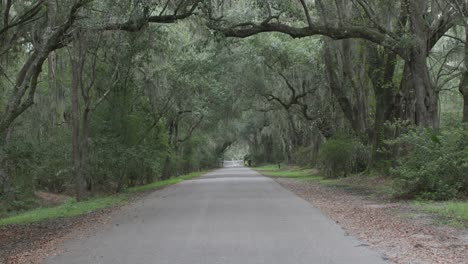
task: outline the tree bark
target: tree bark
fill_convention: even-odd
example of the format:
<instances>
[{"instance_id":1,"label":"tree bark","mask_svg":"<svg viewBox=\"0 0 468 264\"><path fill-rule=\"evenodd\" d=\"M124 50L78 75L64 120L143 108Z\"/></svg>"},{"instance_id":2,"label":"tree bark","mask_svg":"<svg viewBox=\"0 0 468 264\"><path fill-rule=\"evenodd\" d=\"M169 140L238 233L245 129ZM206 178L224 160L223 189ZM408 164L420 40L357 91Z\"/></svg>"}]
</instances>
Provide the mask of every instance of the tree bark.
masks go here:
<instances>
[{"instance_id":1,"label":"tree bark","mask_svg":"<svg viewBox=\"0 0 468 264\"><path fill-rule=\"evenodd\" d=\"M171 176L171 170L170 166L171 162L171 153L167 153L164 163L162 171L161 179L164 180L169 179ZM174 136L176 128L176 123L175 118L174 120L170 120L168 123L168 133L169 131L168 139L168 143L169 147L173 147L175 143L174 142Z\"/></svg>"},{"instance_id":2,"label":"tree bark","mask_svg":"<svg viewBox=\"0 0 468 264\"><path fill-rule=\"evenodd\" d=\"M345 39L347 40L342 40L343 72L343 76L350 84L352 88L353 94L352 106L353 120L355 123L354 127L360 135L365 135L368 131L368 123L367 119L368 115L368 104L367 100L366 87L364 86L358 81L361 76L357 74L354 69L355 66L353 62L352 51L353 45L360 45L356 43L349 39ZM361 58L359 60L363 65L367 62Z\"/></svg>"},{"instance_id":3,"label":"tree bark","mask_svg":"<svg viewBox=\"0 0 468 264\"><path fill-rule=\"evenodd\" d=\"M468 85L468 81L466 81L468 78L468 76L464 76L464 89L465 89L463 93L463 113L462 122L467 123L468 123Z\"/></svg>"},{"instance_id":4,"label":"tree bark","mask_svg":"<svg viewBox=\"0 0 468 264\"><path fill-rule=\"evenodd\" d=\"M380 53L375 45L368 46L369 54L369 66L370 70L368 72L370 80L371 80L375 96L376 104L376 110L374 118L374 126L372 136L373 161L380 159L378 153L378 149L380 148L383 141L386 137L386 133L384 124L388 121L392 121L395 113L395 104L396 88L393 82L397 59L397 55L393 52L387 49Z\"/></svg>"},{"instance_id":5,"label":"tree bark","mask_svg":"<svg viewBox=\"0 0 468 264\"><path fill-rule=\"evenodd\" d=\"M409 48L408 57L405 63L404 73L400 89L401 104L402 110L400 118L404 120L408 120L417 126L430 127L436 130L439 128L438 103L438 94L435 90L435 88L431 81L427 62L427 58L429 54L430 47L427 24L424 18L425 11L427 10L427 1L423 0L414 0L405 2L408 9L410 28L413 38L413 43L411 48Z\"/></svg>"},{"instance_id":6,"label":"tree bark","mask_svg":"<svg viewBox=\"0 0 468 264\"><path fill-rule=\"evenodd\" d=\"M170 155L168 154L165 159L162 171L161 180L166 180L170 178Z\"/></svg>"},{"instance_id":7,"label":"tree bark","mask_svg":"<svg viewBox=\"0 0 468 264\"><path fill-rule=\"evenodd\" d=\"M82 165L82 148L80 136L80 91L82 88L82 79L84 64L84 51L80 39L81 35L79 32L75 32L75 40L71 58L72 66L72 77L71 94L72 116L71 122L72 124L72 152L74 173L75 189L76 199L79 201L87 198L87 194L86 181Z\"/></svg>"},{"instance_id":8,"label":"tree bark","mask_svg":"<svg viewBox=\"0 0 468 264\"><path fill-rule=\"evenodd\" d=\"M325 68L329 85L332 93L336 98L341 109L345 117L349 122L354 132L358 135L363 135L366 130L365 126L366 122L365 120L360 120L365 116L359 113L359 108L356 108L351 100L347 96L343 86L344 76L340 76L337 72L339 70L337 66L338 62L335 60L334 55L331 48L332 40L326 40L326 44L324 47L324 58Z\"/></svg>"},{"instance_id":9,"label":"tree bark","mask_svg":"<svg viewBox=\"0 0 468 264\"><path fill-rule=\"evenodd\" d=\"M462 122L467 123L468 123L468 70L465 70L465 71L460 82L459 89L460 93L462 94L463 100L463 111Z\"/></svg>"},{"instance_id":10,"label":"tree bark","mask_svg":"<svg viewBox=\"0 0 468 264\"><path fill-rule=\"evenodd\" d=\"M338 42L326 37L324 48L324 59L325 69L331 92L336 98L345 117L349 122L354 132L359 136L364 135L367 130L367 110L366 103L363 97L363 87L356 82L353 67L351 50L353 43L351 39L345 39ZM344 27L345 20L349 15L349 2L345 1L339 1L335 2L335 6L339 15L339 20L337 25L331 25L337 22L331 21L327 15L327 9L322 1L317 1L320 17L328 27L334 27L339 28ZM355 97L354 103L348 96L344 86L347 81L353 89L353 93Z\"/></svg>"},{"instance_id":11,"label":"tree bark","mask_svg":"<svg viewBox=\"0 0 468 264\"><path fill-rule=\"evenodd\" d=\"M425 127L430 127L436 130L439 128L438 103L438 95L435 91L430 79L426 59L428 55L421 55L422 50L418 48L417 50L413 51L411 57L414 59L407 63L412 75L411 82L413 86L415 99L414 106L414 119L408 119L413 121L414 124Z\"/></svg>"},{"instance_id":12,"label":"tree bark","mask_svg":"<svg viewBox=\"0 0 468 264\"><path fill-rule=\"evenodd\" d=\"M468 123L468 21L465 26L465 36L464 57L464 61L465 67L464 72L461 78L459 86L459 90L463 97L463 113L462 122L467 123Z\"/></svg>"}]
</instances>

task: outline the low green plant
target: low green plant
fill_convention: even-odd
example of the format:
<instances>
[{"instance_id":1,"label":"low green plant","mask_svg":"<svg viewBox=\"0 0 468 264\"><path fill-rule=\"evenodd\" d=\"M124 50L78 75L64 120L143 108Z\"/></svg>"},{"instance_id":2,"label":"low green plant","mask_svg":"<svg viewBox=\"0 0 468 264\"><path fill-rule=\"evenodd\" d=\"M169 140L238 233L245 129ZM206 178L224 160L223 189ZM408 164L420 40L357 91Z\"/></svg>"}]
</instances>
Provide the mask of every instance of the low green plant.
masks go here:
<instances>
[{"instance_id":1,"label":"low green plant","mask_svg":"<svg viewBox=\"0 0 468 264\"><path fill-rule=\"evenodd\" d=\"M405 198L417 198L429 200L446 200L451 199L468 194L468 129L465 127L454 128L438 133L436 133L429 129L416 129L412 130L390 143L398 145L400 154L399 164L391 172L396 179L394 189L397 196Z\"/></svg>"},{"instance_id":2,"label":"low green plant","mask_svg":"<svg viewBox=\"0 0 468 264\"><path fill-rule=\"evenodd\" d=\"M328 178L334 178L345 177L351 173L356 173L364 171L367 167L369 159L369 151L363 144L356 139L348 136L338 136L333 138L322 144L320 155L320 164Z\"/></svg>"},{"instance_id":3,"label":"low green plant","mask_svg":"<svg viewBox=\"0 0 468 264\"><path fill-rule=\"evenodd\" d=\"M0 219L0 225L17 224L23 224L42 221L44 220L51 219L66 217L71 217L88 213L101 209L105 208L110 207L119 203L126 200L127 196L125 195L113 195L115 196L110 196L91 199L86 201L78 202L72 199L65 203L56 207L44 208L40 208L22 213L12 216L6 218Z\"/></svg>"},{"instance_id":4,"label":"low green plant","mask_svg":"<svg viewBox=\"0 0 468 264\"><path fill-rule=\"evenodd\" d=\"M167 180L158 181L145 185L128 188L126 191L130 193L139 192L150 190L152 190L176 184L185 180L188 180L199 176L205 173L206 172L195 172L177 177L171 178Z\"/></svg>"},{"instance_id":5,"label":"low green plant","mask_svg":"<svg viewBox=\"0 0 468 264\"><path fill-rule=\"evenodd\" d=\"M256 170L267 176L276 177L293 178L293 179L309 181L322 181L323 179L322 177L317 175L315 170L301 168L301 167L282 166L281 168L277 165L266 165L259 167L255 167L255 171Z\"/></svg>"},{"instance_id":6,"label":"low green plant","mask_svg":"<svg viewBox=\"0 0 468 264\"><path fill-rule=\"evenodd\" d=\"M294 150L292 154L292 161L293 159L296 165L303 166L303 167L308 166L315 165L314 162L316 158L315 156L314 149L316 149L312 146L301 146Z\"/></svg>"},{"instance_id":7,"label":"low green plant","mask_svg":"<svg viewBox=\"0 0 468 264\"><path fill-rule=\"evenodd\" d=\"M468 227L468 202L464 201L433 202L426 202L418 201L413 204L415 208L427 213L433 214L437 217L437 221L443 224L447 224L451 226L460 227L464 228Z\"/></svg>"},{"instance_id":8,"label":"low green plant","mask_svg":"<svg viewBox=\"0 0 468 264\"><path fill-rule=\"evenodd\" d=\"M75 199L71 199L65 203L58 206L52 207L39 208L9 216L4 218L0 218L0 225L20 224L24 224L52 219L72 217L92 212L100 209L112 207L113 206L127 201L131 194L155 189L171 185L200 176L206 172L194 172L188 174L162 181L157 181L146 185L129 188L126 191L127 193L94 198L89 200L77 202Z\"/></svg>"}]
</instances>

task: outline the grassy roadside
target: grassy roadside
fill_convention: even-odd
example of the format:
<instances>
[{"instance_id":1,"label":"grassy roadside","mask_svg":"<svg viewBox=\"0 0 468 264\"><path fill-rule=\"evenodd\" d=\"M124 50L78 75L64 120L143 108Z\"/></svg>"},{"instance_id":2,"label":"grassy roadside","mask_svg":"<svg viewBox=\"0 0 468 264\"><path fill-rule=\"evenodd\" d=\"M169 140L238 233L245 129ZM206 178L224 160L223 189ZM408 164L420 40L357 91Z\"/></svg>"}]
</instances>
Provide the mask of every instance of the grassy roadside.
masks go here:
<instances>
[{"instance_id":1,"label":"grassy roadside","mask_svg":"<svg viewBox=\"0 0 468 264\"><path fill-rule=\"evenodd\" d=\"M295 166L282 166L280 170L277 165L268 165L266 166L256 167L255 170L267 176L274 177L292 178L297 180L317 182L322 185L342 188L352 192L378 197L384 197L388 198L391 194L390 185L391 182L387 179L380 177L365 175L350 175L349 177L332 179L321 176L319 171L317 169L303 168Z\"/></svg>"},{"instance_id":2,"label":"grassy roadside","mask_svg":"<svg viewBox=\"0 0 468 264\"><path fill-rule=\"evenodd\" d=\"M298 167L287 167L283 166L280 168L276 165L268 165L264 166L256 167L254 169L259 172L267 176L274 177L278 177L293 178L298 180L313 181L321 181L325 179L318 175L316 170L310 169L305 169Z\"/></svg>"},{"instance_id":3,"label":"grassy roadside","mask_svg":"<svg viewBox=\"0 0 468 264\"><path fill-rule=\"evenodd\" d=\"M391 186L391 180L376 176L362 175L354 175L346 178L332 179L328 179L321 176L317 170L311 169L305 169L298 167L294 167L282 166L280 170L277 165L269 165L253 168L266 176L275 177L281 177L304 181L312 181L325 186L331 186L336 187L366 195L376 198L388 198L392 197L393 193ZM444 225L460 228L468 228L468 201L448 201L444 202L426 201L410 201L410 207L417 212L431 215L435 224Z\"/></svg>"},{"instance_id":4,"label":"grassy roadside","mask_svg":"<svg viewBox=\"0 0 468 264\"><path fill-rule=\"evenodd\" d=\"M129 188L122 194L113 195L101 197L96 197L86 201L78 202L72 199L71 199L63 204L53 207L38 208L0 219L0 226L15 224L25 224L60 218L67 218L85 214L102 209L125 203L133 194L165 187L176 184L180 182L200 176L207 172L195 172L188 174L161 181L157 181L146 185Z\"/></svg>"},{"instance_id":5,"label":"grassy roadside","mask_svg":"<svg viewBox=\"0 0 468 264\"><path fill-rule=\"evenodd\" d=\"M152 183L145 185L128 188L126 191L128 193L134 193L152 190L176 184L185 180L188 180L197 177L201 176L201 175L206 173L206 171L204 172L193 172L189 174L183 175L166 180L160 181L156 181Z\"/></svg>"},{"instance_id":6,"label":"grassy roadside","mask_svg":"<svg viewBox=\"0 0 468 264\"><path fill-rule=\"evenodd\" d=\"M318 170L314 169L307 168L303 168L296 166L283 166L280 168L276 165L267 165L265 166L255 167L254 169L259 172L267 176L273 177L290 178L303 181L311 181L319 183L323 185L331 185L329 186L338 185L342 185L341 179L329 179L324 177L320 175Z\"/></svg>"},{"instance_id":7,"label":"grassy roadside","mask_svg":"<svg viewBox=\"0 0 468 264\"><path fill-rule=\"evenodd\" d=\"M468 228L468 201L449 201L443 202L421 201L413 202L413 207L426 213L435 216L435 224L446 225L459 228Z\"/></svg>"}]
</instances>

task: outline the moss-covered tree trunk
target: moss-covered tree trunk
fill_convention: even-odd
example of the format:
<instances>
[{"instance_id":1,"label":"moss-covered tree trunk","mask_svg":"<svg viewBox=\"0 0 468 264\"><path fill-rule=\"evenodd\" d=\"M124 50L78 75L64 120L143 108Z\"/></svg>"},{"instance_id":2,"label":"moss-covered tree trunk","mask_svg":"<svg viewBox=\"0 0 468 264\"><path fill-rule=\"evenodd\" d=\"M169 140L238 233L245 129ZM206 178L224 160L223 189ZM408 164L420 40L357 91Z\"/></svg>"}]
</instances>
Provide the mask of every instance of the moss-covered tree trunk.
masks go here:
<instances>
[{"instance_id":1,"label":"moss-covered tree trunk","mask_svg":"<svg viewBox=\"0 0 468 264\"><path fill-rule=\"evenodd\" d=\"M465 26L465 37L464 56L464 60L465 68L462 76L460 81L459 90L463 97L463 114L462 121L466 123L468 123L468 21Z\"/></svg>"},{"instance_id":2,"label":"moss-covered tree trunk","mask_svg":"<svg viewBox=\"0 0 468 264\"><path fill-rule=\"evenodd\" d=\"M72 149L74 182L75 186L75 194L78 201L85 199L88 195L86 185L86 180L82 165L81 139L80 134L81 127L80 124L80 91L82 88L83 73L85 60L85 51L80 40L81 34L77 31L75 33L72 53L71 58L72 72L71 95L71 100L72 116L71 120L72 126Z\"/></svg>"}]
</instances>

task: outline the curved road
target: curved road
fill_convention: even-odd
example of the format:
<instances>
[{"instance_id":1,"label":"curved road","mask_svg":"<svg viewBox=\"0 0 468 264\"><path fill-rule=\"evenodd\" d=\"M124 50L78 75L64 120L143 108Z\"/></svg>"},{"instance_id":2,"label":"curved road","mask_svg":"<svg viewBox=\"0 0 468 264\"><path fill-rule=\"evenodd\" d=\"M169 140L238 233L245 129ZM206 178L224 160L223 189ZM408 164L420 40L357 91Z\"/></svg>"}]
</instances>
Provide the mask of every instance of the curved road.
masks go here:
<instances>
[{"instance_id":1,"label":"curved road","mask_svg":"<svg viewBox=\"0 0 468 264\"><path fill-rule=\"evenodd\" d=\"M308 203L282 187L274 181L246 168L232 168L217 170L197 179L186 181L156 192L125 208L111 219L112 224L107 225L89 237L67 242L63 247L63 254L51 257L45 263L52 264L293 264L325 264L332 263L355 264L377 264L386 263L379 254L362 245L360 241L345 234L341 228Z\"/></svg>"}]
</instances>

